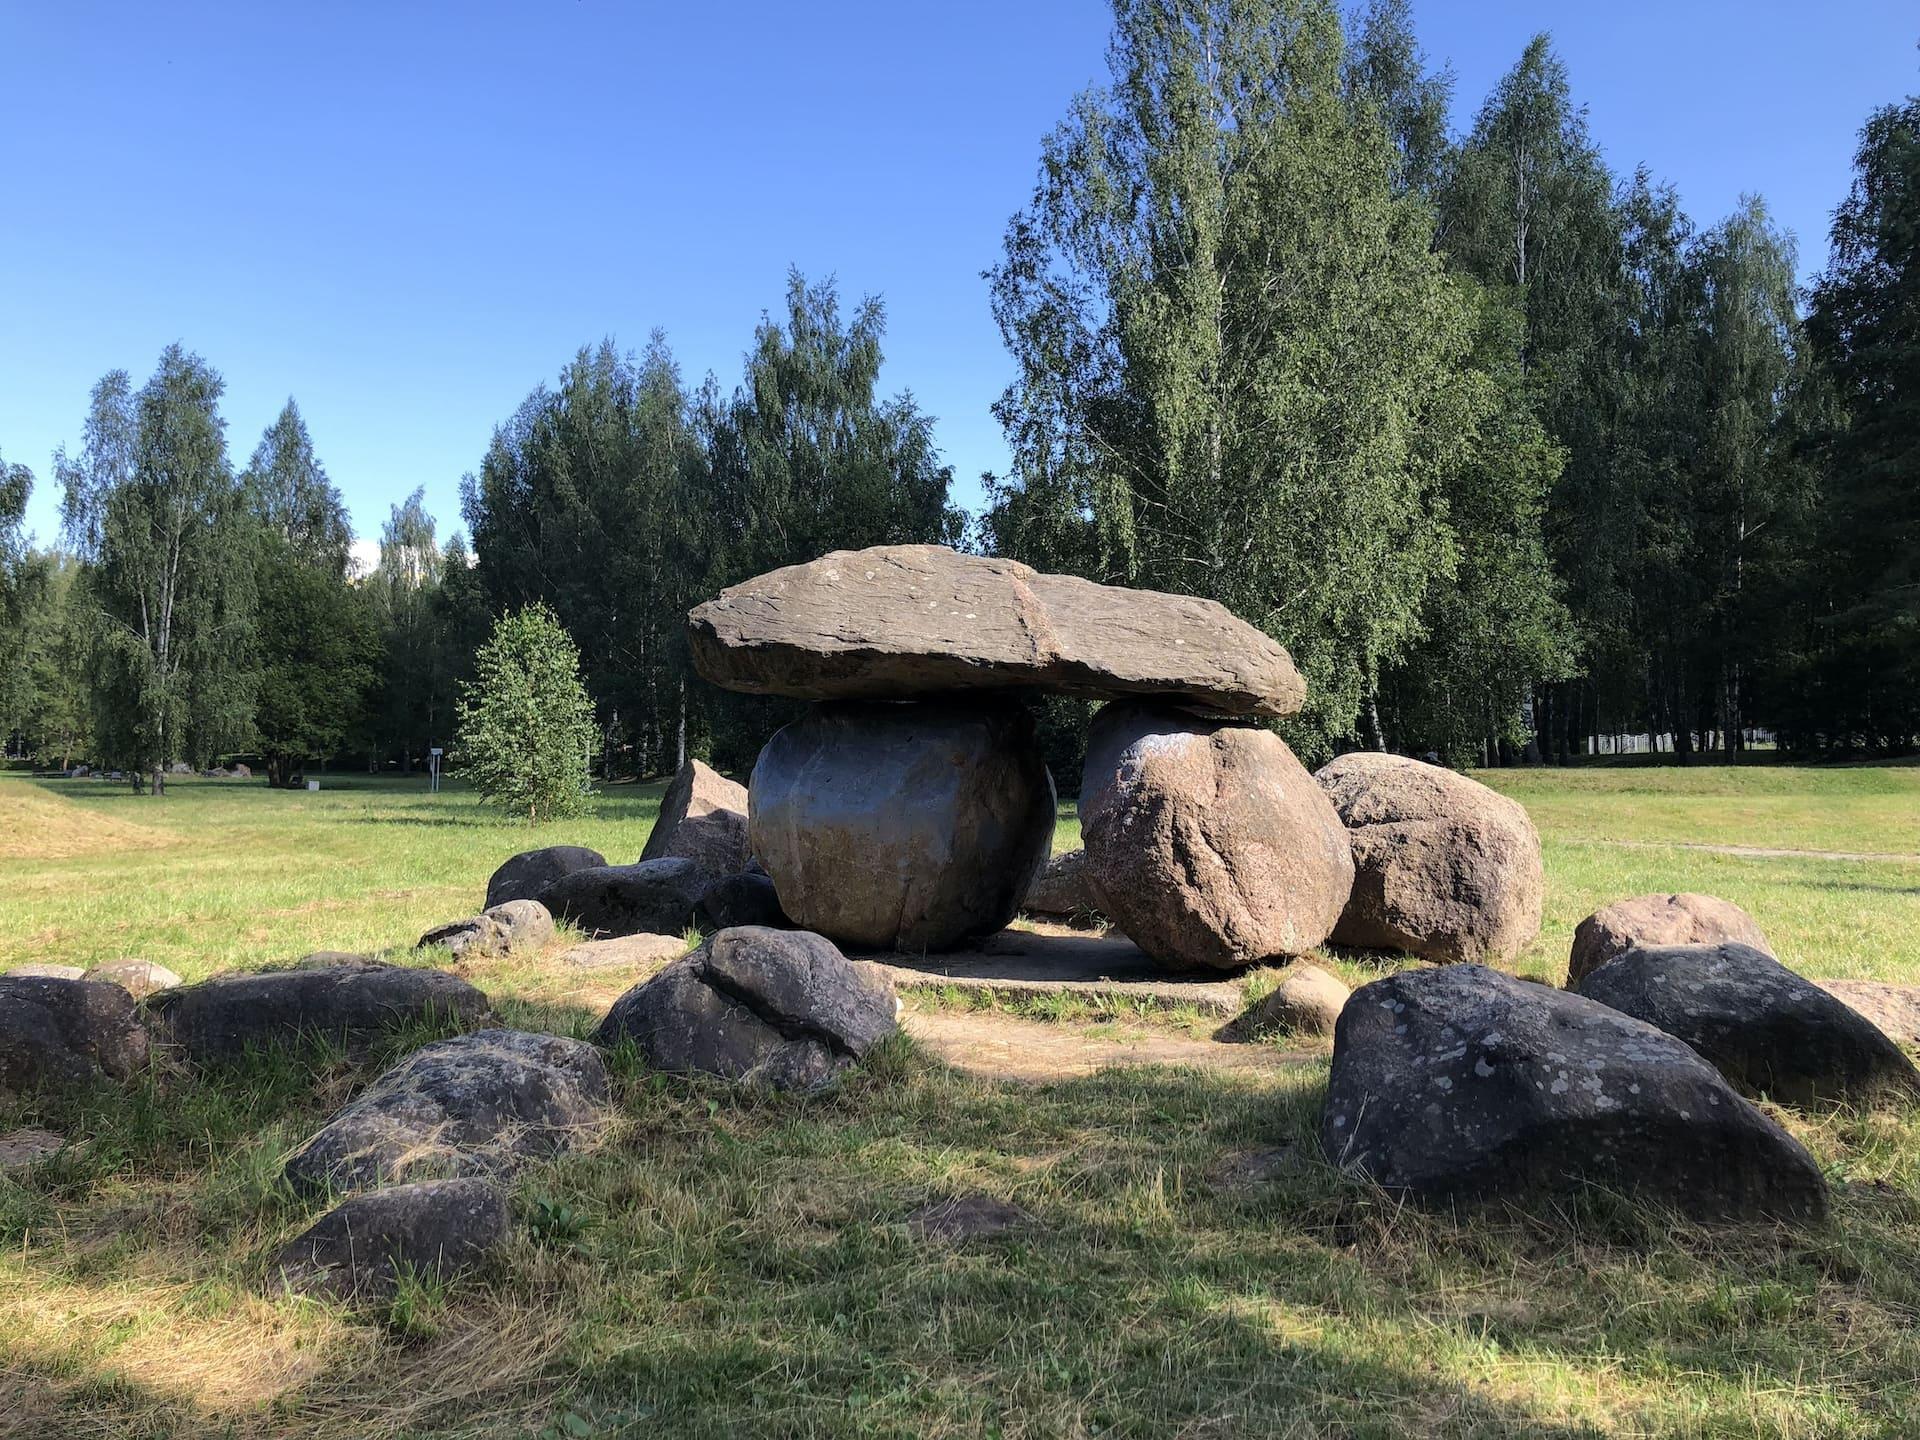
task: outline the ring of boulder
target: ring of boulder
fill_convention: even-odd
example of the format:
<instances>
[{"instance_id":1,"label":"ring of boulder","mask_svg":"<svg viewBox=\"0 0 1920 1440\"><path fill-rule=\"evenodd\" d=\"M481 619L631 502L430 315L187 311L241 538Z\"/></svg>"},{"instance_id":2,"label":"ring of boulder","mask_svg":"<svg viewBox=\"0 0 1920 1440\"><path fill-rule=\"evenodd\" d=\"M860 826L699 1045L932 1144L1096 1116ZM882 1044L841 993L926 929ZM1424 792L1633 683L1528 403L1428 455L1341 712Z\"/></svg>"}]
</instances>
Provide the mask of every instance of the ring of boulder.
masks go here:
<instances>
[{"instance_id":1,"label":"ring of boulder","mask_svg":"<svg viewBox=\"0 0 1920 1440\"><path fill-rule=\"evenodd\" d=\"M1746 1095L1763 1095L1789 1105L1872 1100L1886 1092L1920 1096L1920 1074L1898 1045L1867 1018L1759 949L1733 942L1716 944L1634 948L1590 973L1576 987L1579 993L1685 1041Z\"/></svg>"},{"instance_id":2,"label":"ring of boulder","mask_svg":"<svg viewBox=\"0 0 1920 1440\"><path fill-rule=\"evenodd\" d=\"M1587 917L1576 928L1569 958L1568 988L1576 988L1584 978L1612 960L1637 947L1663 947L1734 942L1772 955L1772 948L1757 923L1741 907L1713 896L1685 892L1636 896L1608 904Z\"/></svg>"},{"instance_id":3,"label":"ring of boulder","mask_svg":"<svg viewBox=\"0 0 1920 1440\"><path fill-rule=\"evenodd\" d=\"M594 1046L571 1038L491 1028L425 1046L402 1059L333 1116L288 1159L284 1174L295 1189L306 1194L365 1190L416 1177L505 1176L528 1158L551 1156L569 1148L579 1133L598 1122L610 1093L604 1061Z\"/></svg>"},{"instance_id":4,"label":"ring of boulder","mask_svg":"<svg viewBox=\"0 0 1920 1440\"><path fill-rule=\"evenodd\" d=\"M608 862L601 853L586 847L562 845L542 848L517 854L499 866L489 879L484 906L490 908L514 899L535 899L549 885L563 876L579 870L605 867Z\"/></svg>"},{"instance_id":5,"label":"ring of boulder","mask_svg":"<svg viewBox=\"0 0 1920 1440\"><path fill-rule=\"evenodd\" d=\"M691 924L699 897L712 877L693 860L671 856L625 866L604 866L573 871L550 883L537 897L556 920L571 923L590 937L602 938L644 933L679 933Z\"/></svg>"},{"instance_id":6,"label":"ring of boulder","mask_svg":"<svg viewBox=\"0 0 1920 1440\"><path fill-rule=\"evenodd\" d=\"M1140 695L1178 698L1228 714L1286 716L1299 710L1306 684L1283 647L1215 602L1041 573L1015 561L962 554L934 545L890 545L836 552L729 587L689 614L691 654L701 675L724 689L805 699L885 699L961 690L1027 688L1100 698Z\"/></svg>"},{"instance_id":7,"label":"ring of boulder","mask_svg":"<svg viewBox=\"0 0 1920 1440\"><path fill-rule=\"evenodd\" d=\"M750 826L753 850L772 879L781 909L795 925L850 946L915 952L948 948L968 937L1000 930L1012 919L1050 849L1057 807L1053 784L1038 748L1032 716L1021 704L999 697L953 696L942 700L893 704L840 702L817 706L768 740L751 774Z\"/></svg>"},{"instance_id":8,"label":"ring of boulder","mask_svg":"<svg viewBox=\"0 0 1920 1440\"><path fill-rule=\"evenodd\" d=\"M504 1244L510 1235L510 1214L504 1193L490 1180L468 1177L403 1184L346 1199L278 1253L270 1270L291 1290L343 1299L375 1300L394 1293L402 1272L444 1274L473 1268Z\"/></svg>"},{"instance_id":9,"label":"ring of boulder","mask_svg":"<svg viewBox=\"0 0 1920 1440\"><path fill-rule=\"evenodd\" d=\"M700 865L711 880L742 872L750 857L748 841L748 790L696 759L688 759L662 797L660 811L639 858L643 862L661 858L686 858Z\"/></svg>"},{"instance_id":10,"label":"ring of boulder","mask_svg":"<svg viewBox=\"0 0 1920 1440\"><path fill-rule=\"evenodd\" d=\"M1118 702L1101 710L1089 733L1080 804L1085 857L1084 880L1093 902L1144 952L1167 967L1235 968L1310 951L1329 937L1351 893L1354 863L1348 838L1330 801L1280 737L1266 730L1146 702Z\"/></svg>"},{"instance_id":11,"label":"ring of boulder","mask_svg":"<svg viewBox=\"0 0 1920 1440\"><path fill-rule=\"evenodd\" d=\"M663 1071L709 1075L740 1083L804 1092L822 1088L896 1030L898 1003L892 987L875 969L848 961L831 942L818 934L748 926L719 931L692 953L619 997L593 1037L607 1047L630 1039L650 1066Z\"/></svg>"},{"instance_id":12,"label":"ring of boulder","mask_svg":"<svg viewBox=\"0 0 1920 1440\"><path fill-rule=\"evenodd\" d=\"M1818 1165L1796 1139L1734 1092L1716 1070L1679 1039L1581 995L1521 980L1476 964L1400 972L1356 990L1339 1019L1320 1134L1331 1162L1422 1201L1576 1194L1590 1187L1637 1194L1698 1218L1817 1218L1825 1212L1828 1190Z\"/></svg>"},{"instance_id":13,"label":"ring of boulder","mask_svg":"<svg viewBox=\"0 0 1920 1440\"><path fill-rule=\"evenodd\" d=\"M194 1060L231 1059L253 1048L312 1039L356 1045L394 1028L421 1022L444 1021L464 1027L482 1023L491 1011L486 995L466 981L443 971L361 962L264 973L229 975L153 994L145 1004L160 1037L176 1045Z\"/></svg>"},{"instance_id":14,"label":"ring of boulder","mask_svg":"<svg viewBox=\"0 0 1920 1440\"><path fill-rule=\"evenodd\" d=\"M132 996L115 984L78 979L28 976L0 977L0 1096L69 1091L106 1078L125 1079L145 1066L149 1054L148 1034L140 1023Z\"/></svg>"},{"instance_id":15,"label":"ring of boulder","mask_svg":"<svg viewBox=\"0 0 1920 1440\"><path fill-rule=\"evenodd\" d=\"M1502 961L1515 955L1540 932L1545 885L1540 840L1522 805L1457 772L1402 756L1358 751L1336 759L1315 774L1349 833L1356 871L1351 895L1331 937L1335 943L1362 949L1402 951L1441 963Z\"/></svg>"}]
</instances>

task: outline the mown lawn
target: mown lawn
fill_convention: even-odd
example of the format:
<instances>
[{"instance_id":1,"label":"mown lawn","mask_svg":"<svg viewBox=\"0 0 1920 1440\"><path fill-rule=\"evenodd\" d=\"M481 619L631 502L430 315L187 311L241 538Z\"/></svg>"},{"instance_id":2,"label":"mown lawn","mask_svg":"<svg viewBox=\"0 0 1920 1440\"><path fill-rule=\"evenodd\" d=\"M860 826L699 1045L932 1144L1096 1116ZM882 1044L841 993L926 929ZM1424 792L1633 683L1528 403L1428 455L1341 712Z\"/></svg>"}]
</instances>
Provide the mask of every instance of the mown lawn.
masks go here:
<instances>
[{"instance_id":1,"label":"mown lawn","mask_svg":"<svg viewBox=\"0 0 1920 1440\"><path fill-rule=\"evenodd\" d=\"M166 1075L50 1113L0 1108L0 1129L33 1118L84 1142L17 1182L0 1180L0 1434L99 1436L1584 1436L1902 1436L1920 1429L1920 1113L1782 1115L1835 1181L1834 1217L1820 1227L1703 1229L1595 1194L1565 1212L1425 1215L1329 1172L1311 1144L1325 1059L1260 1076L1131 1069L1037 1087L955 1073L901 1040L840 1091L814 1100L756 1097L621 1067L617 1121L595 1150L525 1174L517 1186L518 1237L500 1266L360 1313L274 1294L267 1259L315 1213L278 1184L279 1161L368 1073L324 1052L274 1057L216 1077ZM326 948L389 946L472 907L489 870L527 839L463 795L366 781L310 796L195 782L155 805L114 790L0 779L0 968L29 959L89 961L141 953L192 976ZM1914 851L1920 770L1526 772L1486 777L1530 805L1547 840L1549 929L1520 967L1557 977L1572 924L1599 900L1654 888L1705 888L1745 903L1801 969L1920 980L1920 860L1822 861L1673 849L1673 842L1902 853ZM558 977L513 961L474 969L509 1023L581 1033L603 1010L618 977ZM1033 1218L1022 1231L956 1245L916 1237L905 1218L926 1199L968 1190L1009 1199ZM645 839L657 790L603 795L591 820L543 833L632 859Z\"/></svg>"}]
</instances>

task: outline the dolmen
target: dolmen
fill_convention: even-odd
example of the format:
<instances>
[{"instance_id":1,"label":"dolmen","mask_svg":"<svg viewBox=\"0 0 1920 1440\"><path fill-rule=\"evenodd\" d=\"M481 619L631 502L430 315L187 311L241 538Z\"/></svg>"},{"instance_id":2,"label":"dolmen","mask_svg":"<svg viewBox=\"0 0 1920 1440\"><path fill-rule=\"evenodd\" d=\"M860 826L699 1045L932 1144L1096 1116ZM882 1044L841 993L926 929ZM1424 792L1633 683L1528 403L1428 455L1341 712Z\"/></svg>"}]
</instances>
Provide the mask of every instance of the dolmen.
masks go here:
<instances>
[{"instance_id":1,"label":"dolmen","mask_svg":"<svg viewBox=\"0 0 1920 1440\"><path fill-rule=\"evenodd\" d=\"M1082 778L1083 880L1088 900L1155 959L1172 968L1233 967L1303 953L1327 939L1346 904L1354 874L1349 842L1332 804L1285 744L1256 721L1297 713L1307 689L1285 648L1214 602L1040 573L1019 563L920 544L835 552L734 585L689 615L690 652L701 675L726 689L814 702L808 712L769 739L749 778L748 841L790 923L854 949L945 951L1008 924L1049 858L1056 799L1023 695L1068 695L1104 699Z\"/></svg>"}]
</instances>

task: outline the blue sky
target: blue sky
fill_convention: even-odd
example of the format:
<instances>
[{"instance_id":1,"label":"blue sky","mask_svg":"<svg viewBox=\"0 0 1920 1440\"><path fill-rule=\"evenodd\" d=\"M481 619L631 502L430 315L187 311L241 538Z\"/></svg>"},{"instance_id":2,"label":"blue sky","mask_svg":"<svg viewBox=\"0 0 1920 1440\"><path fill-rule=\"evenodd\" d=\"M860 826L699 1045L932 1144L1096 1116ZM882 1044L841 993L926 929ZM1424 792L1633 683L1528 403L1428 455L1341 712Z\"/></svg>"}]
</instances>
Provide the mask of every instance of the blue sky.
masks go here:
<instances>
[{"instance_id":1,"label":"blue sky","mask_svg":"<svg viewBox=\"0 0 1920 1440\"><path fill-rule=\"evenodd\" d=\"M1103 78L1108 9L1089 0L979 0L967 5L741 3L709 7L601 0L323 5L0 2L0 452L40 478L28 520L44 541L58 530L50 452L78 445L89 386L116 366L144 379L164 345L179 338L225 373L230 446L240 464L289 393L297 397L360 534L374 536L390 505L421 484L445 532L457 526L458 477L476 465L492 427L584 344L611 335L633 349L662 326L691 381L712 369L731 386L757 317L780 302L787 266L838 276L844 295L880 293L889 311L887 389L910 388L936 424L965 504L1006 454L988 408L1010 374L978 273L995 259L1004 222L1030 193L1040 139L1079 88ZM1756 190L1801 240L1803 276L1823 263L1827 217L1845 190L1856 129L1872 107L1920 89L1920 10L1910 1L1553 4L1415 0L1423 46L1454 69L1461 127L1534 30L1549 28L1611 163L1623 172L1644 161L1704 225Z\"/></svg>"}]
</instances>

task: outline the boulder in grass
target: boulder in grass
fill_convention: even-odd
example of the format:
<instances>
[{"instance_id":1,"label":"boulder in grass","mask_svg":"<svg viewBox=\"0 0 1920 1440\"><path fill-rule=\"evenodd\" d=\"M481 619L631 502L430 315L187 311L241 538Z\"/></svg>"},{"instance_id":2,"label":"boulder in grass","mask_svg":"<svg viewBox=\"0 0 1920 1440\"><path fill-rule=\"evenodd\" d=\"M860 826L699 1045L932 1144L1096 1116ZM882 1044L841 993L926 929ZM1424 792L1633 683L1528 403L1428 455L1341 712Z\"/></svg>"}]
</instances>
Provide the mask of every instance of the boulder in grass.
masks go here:
<instances>
[{"instance_id":1,"label":"boulder in grass","mask_svg":"<svg viewBox=\"0 0 1920 1440\"><path fill-rule=\"evenodd\" d=\"M1 978L32 978L78 980L85 978L88 972L82 966L49 962L31 962L8 969Z\"/></svg>"},{"instance_id":2,"label":"boulder in grass","mask_svg":"<svg viewBox=\"0 0 1920 1440\"><path fill-rule=\"evenodd\" d=\"M1022 910L1029 914L1069 920L1094 916L1098 912L1084 881L1085 850L1076 849L1052 855L1035 878L1022 902Z\"/></svg>"},{"instance_id":3,"label":"boulder in grass","mask_svg":"<svg viewBox=\"0 0 1920 1440\"><path fill-rule=\"evenodd\" d=\"M444 971L362 962L263 973L230 975L155 993L145 1003L159 1034L195 1061L230 1060L254 1049L313 1040L358 1046L389 1030L428 1022L467 1026L481 1023L489 1013L488 997L469 983Z\"/></svg>"},{"instance_id":4,"label":"boulder in grass","mask_svg":"<svg viewBox=\"0 0 1920 1440\"><path fill-rule=\"evenodd\" d=\"M1284 1032L1318 1035L1331 1034L1351 994L1346 984L1328 971L1306 962L1297 962L1283 971L1273 989L1226 1026L1217 1038L1238 1041L1249 1041Z\"/></svg>"},{"instance_id":5,"label":"boulder in grass","mask_svg":"<svg viewBox=\"0 0 1920 1440\"><path fill-rule=\"evenodd\" d=\"M562 845L542 848L515 855L500 866L489 879L485 902L488 909L514 899L537 899L541 891L556 880L577 870L604 867L608 862L600 852L581 846Z\"/></svg>"},{"instance_id":6,"label":"boulder in grass","mask_svg":"<svg viewBox=\"0 0 1920 1440\"><path fill-rule=\"evenodd\" d=\"M582 943L560 953L559 964L581 969L595 969L617 967L631 968L646 967L651 971L687 953L690 947L684 935L638 934Z\"/></svg>"},{"instance_id":7,"label":"boulder in grass","mask_svg":"<svg viewBox=\"0 0 1920 1440\"><path fill-rule=\"evenodd\" d=\"M691 926L698 900L711 878L695 861L672 856L627 866L607 866L574 871L549 884L538 897L556 920L569 923L594 939L642 933L677 933Z\"/></svg>"},{"instance_id":8,"label":"boulder in grass","mask_svg":"<svg viewBox=\"0 0 1920 1440\"><path fill-rule=\"evenodd\" d=\"M1084 881L1093 901L1138 947L1164 966L1230 969L1304 954L1328 939L1347 902L1355 876L1349 839L1332 804L1279 736L1256 726L1210 718L1162 705L1126 702L1101 710L1089 734L1080 805L1085 852Z\"/></svg>"},{"instance_id":9,"label":"boulder in grass","mask_svg":"<svg viewBox=\"0 0 1920 1440\"><path fill-rule=\"evenodd\" d=\"M1335 943L1362 949L1399 951L1441 963L1496 962L1511 958L1540 932L1545 876L1538 833L1522 805L1451 769L1396 755L1358 751L1338 758L1315 774L1350 835L1355 869L1353 889L1332 936Z\"/></svg>"},{"instance_id":10,"label":"boulder in grass","mask_svg":"<svg viewBox=\"0 0 1920 1440\"><path fill-rule=\"evenodd\" d=\"M914 952L945 949L1008 924L1049 850L1058 806L1028 710L1005 698L962 697L894 704L844 702L818 706L771 737L755 764L751 784L753 849L772 878L783 910L795 924L849 946Z\"/></svg>"},{"instance_id":11,"label":"boulder in grass","mask_svg":"<svg viewBox=\"0 0 1920 1440\"><path fill-rule=\"evenodd\" d=\"M1630 1193L1698 1218L1819 1218L1826 1210L1827 1186L1816 1161L1785 1130L1737 1094L1711 1065L1674 1037L1581 995L1521 980L1481 966L1465 964L1400 972L1356 990L1339 1020L1319 1138L1332 1163L1422 1202L1569 1196L1590 1188Z\"/></svg>"},{"instance_id":12,"label":"boulder in grass","mask_svg":"<svg viewBox=\"0 0 1920 1440\"><path fill-rule=\"evenodd\" d=\"M287 1161L286 1178L302 1194L361 1191L409 1179L509 1175L527 1160L562 1153L599 1122L609 1095L608 1077L599 1052L585 1042L557 1036L495 1029L479 1031L425 1046L402 1059L338 1112Z\"/></svg>"},{"instance_id":13,"label":"boulder in grass","mask_svg":"<svg viewBox=\"0 0 1920 1440\"><path fill-rule=\"evenodd\" d=\"M103 1079L126 1079L147 1064L149 1045L132 997L117 985L66 978L19 976L0 978L0 1094L19 1095L75 1091Z\"/></svg>"},{"instance_id":14,"label":"boulder in grass","mask_svg":"<svg viewBox=\"0 0 1920 1440\"><path fill-rule=\"evenodd\" d=\"M718 881L704 890L696 910L696 923L704 930L718 930L747 925L787 928L793 927L781 906L774 882L764 873L745 871Z\"/></svg>"},{"instance_id":15,"label":"boulder in grass","mask_svg":"<svg viewBox=\"0 0 1920 1440\"><path fill-rule=\"evenodd\" d=\"M180 986L183 982L180 976L166 967L141 959L127 959L96 967L86 973L86 979L119 985L137 1000L159 991Z\"/></svg>"},{"instance_id":16,"label":"boulder in grass","mask_svg":"<svg viewBox=\"0 0 1920 1440\"><path fill-rule=\"evenodd\" d=\"M1907 1048L1920 1048L1920 986L1863 980L1840 979L1818 982L1822 988L1865 1017L1890 1038Z\"/></svg>"},{"instance_id":17,"label":"boulder in grass","mask_svg":"<svg viewBox=\"0 0 1920 1440\"><path fill-rule=\"evenodd\" d=\"M700 865L710 878L717 879L740 872L749 861L747 789L696 759L686 761L662 797L660 812L640 857L641 861L675 857L689 859Z\"/></svg>"},{"instance_id":18,"label":"boulder in grass","mask_svg":"<svg viewBox=\"0 0 1920 1440\"><path fill-rule=\"evenodd\" d=\"M503 902L476 916L436 927L423 934L416 943L417 948L437 947L445 949L456 959L505 954L513 950L537 948L551 941L555 932L554 920L546 907L538 901L521 899Z\"/></svg>"},{"instance_id":19,"label":"boulder in grass","mask_svg":"<svg viewBox=\"0 0 1920 1440\"><path fill-rule=\"evenodd\" d=\"M298 1292L362 1301L391 1297L402 1274L448 1274L474 1268L499 1250L511 1235L511 1218L505 1196L496 1184L484 1178L464 1177L397 1185L346 1199L281 1251L270 1269L287 1288Z\"/></svg>"},{"instance_id":20,"label":"boulder in grass","mask_svg":"<svg viewBox=\"0 0 1920 1440\"><path fill-rule=\"evenodd\" d=\"M717 932L696 951L620 997L595 1033L595 1041L608 1047L630 1039L650 1066L660 1070L699 1074L776 1089L810 1091L826 1086L897 1028L898 1001L890 984L873 968L850 963L829 940L811 932L742 927Z\"/></svg>"},{"instance_id":21,"label":"boulder in grass","mask_svg":"<svg viewBox=\"0 0 1920 1440\"><path fill-rule=\"evenodd\" d=\"M1655 1027L1687 1043L1744 1093L1795 1105L1841 1102L1869 1102L1881 1096L1920 1097L1920 1074L1898 1045L1865 1016L1756 948L1726 941L1722 944L1634 948L1587 975L1577 986L1578 993Z\"/></svg>"},{"instance_id":22,"label":"boulder in grass","mask_svg":"<svg viewBox=\"0 0 1920 1440\"><path fill-rule=\"evenodd\" d=\"M1636 947L1657 947L1734 942L1772 955L1772 948L1757 923L1741 908L1717 897L1694 893L1642 895L1610 903L1587 917L1577 926L1569 958L1568 988L1576 988L1587 975Z\"/></svg>"},{"instance_id":23,"label":"boulder in grass","mask_svg":"<svg viewBox=\"0 0 1920 1440\"><path fill-rule=\"evenodd\" d=\"M881 545L858 551L837 551L733 585L689 615L689 639L695 667L722 688L812 700L886 700L948 692L1021 689L1097 697L1151 696L1178 699L1224 713L1284 716L1299 711L1306 686L1285 648L1213 600L1098 584L1078 577L1044 574L1012 560L963 554L935 545Z\"/></svg>"}]
</instances>

